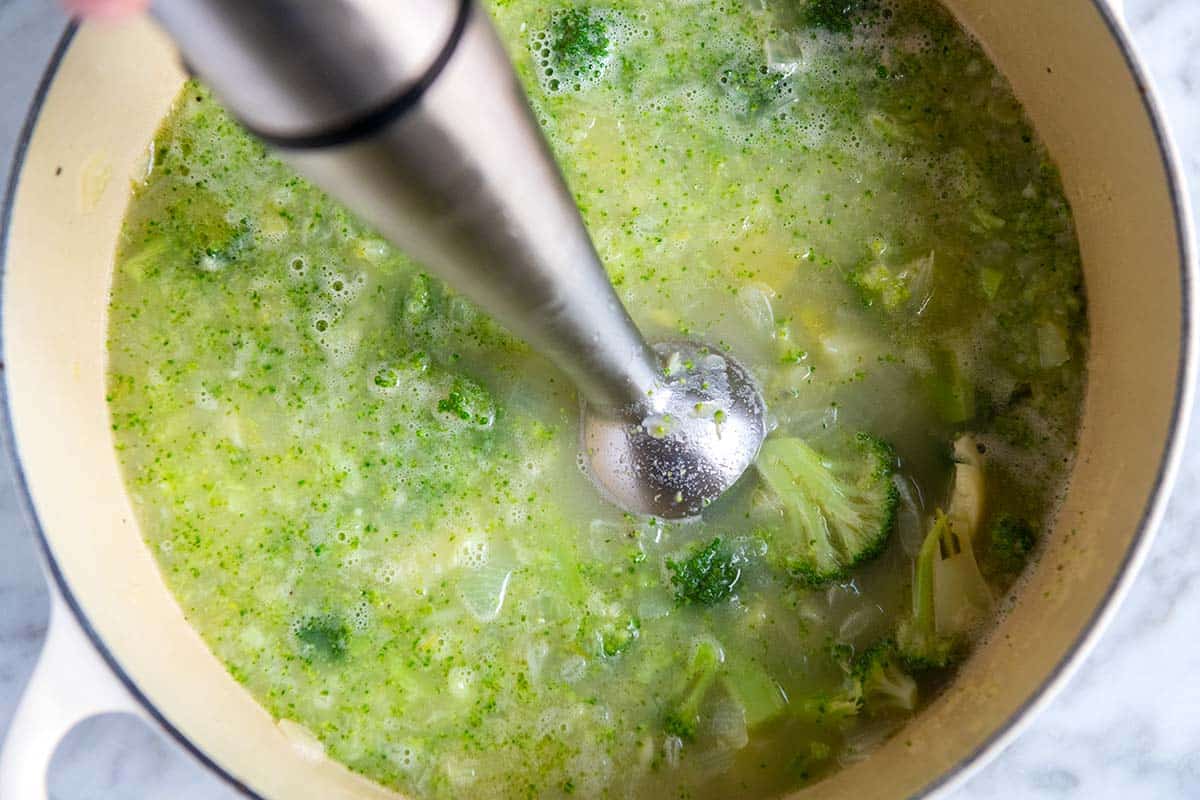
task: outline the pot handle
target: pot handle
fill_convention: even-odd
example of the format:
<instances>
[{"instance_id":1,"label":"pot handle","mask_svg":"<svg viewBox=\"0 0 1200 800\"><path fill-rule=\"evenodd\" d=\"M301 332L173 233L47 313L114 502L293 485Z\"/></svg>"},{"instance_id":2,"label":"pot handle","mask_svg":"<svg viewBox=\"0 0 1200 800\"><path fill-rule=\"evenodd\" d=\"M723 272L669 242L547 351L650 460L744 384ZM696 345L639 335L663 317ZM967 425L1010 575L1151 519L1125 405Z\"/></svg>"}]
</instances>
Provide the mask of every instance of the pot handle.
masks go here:
<instances>
[{"instance_id":1,"label":"pot handle","mask_svg":"<svg viewBox=\"0 0 1200 800\"><path fill-rule=\"evenodd\" d=\"M145 716L140 706L114 676L55 587L50 583L50 616L47 636L36 666L13 718L0 755L0 798L7 800L40 800L47 797L47 768L60 741L79 721L102 713L123 712Z\"/></svg>"}]
</instances>

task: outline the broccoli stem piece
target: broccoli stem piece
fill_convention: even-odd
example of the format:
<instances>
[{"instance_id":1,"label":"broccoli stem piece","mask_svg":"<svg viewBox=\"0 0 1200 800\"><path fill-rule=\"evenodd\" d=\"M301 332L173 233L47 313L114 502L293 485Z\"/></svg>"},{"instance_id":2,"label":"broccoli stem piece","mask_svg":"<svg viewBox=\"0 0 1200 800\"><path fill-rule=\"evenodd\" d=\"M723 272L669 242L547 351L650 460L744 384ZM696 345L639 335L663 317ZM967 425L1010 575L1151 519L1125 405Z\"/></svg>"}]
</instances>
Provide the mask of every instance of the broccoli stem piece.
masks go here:
<instances>
[{"instance_id":1,"label":"broccoli stem piece","mask_svg":"<svg viewBox=\"0 0 1200 800\"><path fill-rule=\"evenodd\" d=\"M678 562L667 559L666 564L671 573L671 582L675 589L676 601L681 604L713 605L729 597L741 576L741 571L731 550L718 538L713 539L708 545L695 547L687 558Z\"/></svg>"},{"instance_id":2,"label":"broccoli stem piece","mask_svg":"<svg viewBox=\"0 0 1200 800\"><path fill-rule=\"evenodd\" d=\"M440 413L446 414L480 428L490 428L495 419L496 413L495 402L487 391L480 384L464 376L456 376L447 396L439 400L437 408Z\"/></svg>"},{"instance_id":3,"label":"broccoli stem piece","mask_svg":"<svg viewBox=\"0 0 1200 800\"><path fill-rule=\"evenodd\" d=\"M307 617L296 629L296 637L316 656L326 661L338 661L345 657L349 641L350 629L340 616L332 614Z\"/></svg>"},{"instance_id":4,"label":"broccoli stem piece","mask_svg":"<svg viewBox=\"0 0 1200 800\"><path fill-rule=\"evenodd\" d=\"M934 563L934 588L935 618L938 632L963 637L989 616L992 605L991 591L983 577L975 557L970 534L960 534L947 516L940 537L939 557Z\"/></svg>"},{"instance_id":5,"label":"broccoli stem piece","mask_svg":"<svg viewBox=\"0 0 1200 800\"><path fill-rule=\"evenodd\" d=\"M936 523L924 539L915 563L912 593L912 611L911 618L902 623L898 631L897 639L902 655L911 668L933 668L946 666L956 658L956 640L939 637L936 629L934 594L934 564L940 557L942 530L949 529L944 516L939 513Z\"/></svg>"},{"instance_id":6,"label":"broccoli stem piece","mask_svg":"<svg viewBox=\"0 0 1200 800\"><path fill-rule=\"evenodd\" d=\"M947 515L939 510L918 554L914 572L912 617L900 625L896 641L906 664L915 669L946 667L965 654L969 634L990 612L992 604L991 593L978 567L969 536L956 533Z\"/></svg>"},{"instance_id":7,"label":"broccoli stem piece","mask_svg":"<svg viewBox=\"0 0 1200 800\"><path fill-rule=\"evenodd\" d=\"M892 478L896 456L889 445L865 433L859 433L840 457L825 457L797 438L770 439L764 444L756 468L782 506L783 525L773 533L769 559L799 580L815 586L845 577L849 569L880 554L895 523L899 495Z\"/></svg>"},{"instance_id":8,"label":"broccoli stem piece","mask_svg":"<svg viewBox=\"0 0 1200 800\"><path fill-rule=\"evenodd\" d=\"M664 727L668 734L676 736L685 741L694 740L699 722L700 708L719 671L722 658L717 646L712 641L700 641L692 656L688 670L687 686L681 698L666 715Z\"/></svg>"},{"instance_id":9,"label":"broccoli stem piece","mask_svg":"<svg viewBox=\"0 0 1200 800\"><path fill-rule=\"evenodd\" d=\"M1009 515L1003 515L993 522L989 531L989 543L986 562L991 573L1009 577L1019 574L1023 569L1037 542L1037 537L1033 528L1026 520Z\"/></svg>"}]
</instances>

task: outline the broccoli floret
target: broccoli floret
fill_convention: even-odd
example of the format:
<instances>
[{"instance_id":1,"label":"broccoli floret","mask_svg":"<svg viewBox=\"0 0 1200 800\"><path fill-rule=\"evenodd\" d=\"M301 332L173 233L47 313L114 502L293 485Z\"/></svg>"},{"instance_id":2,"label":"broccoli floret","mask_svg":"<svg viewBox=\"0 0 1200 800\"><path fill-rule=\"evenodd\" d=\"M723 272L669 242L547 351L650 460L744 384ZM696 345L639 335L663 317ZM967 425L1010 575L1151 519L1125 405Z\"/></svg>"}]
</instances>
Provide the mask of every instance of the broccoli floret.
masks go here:
<instances>
[{"instance_id":1,"label":"broccoli floret","mask_svg":"<svg viewBox=\"0 0 1200 800\"><path fill-rule=\"evenodd\" d=\"M214 270L234 262L253 245L253 234L248 219L242 218L236 225L221 220L223 225L218 226L219 230L212 233L213 238L206 242L203 248L192 253L196 263L204 270Z\"/></svg>"},{"instance_id":2,"label":"broccoli floret","mask_svg":"<svg viewBox=\"0 0 1200 800\"><path fill-rule=\"evenodd\" d=\"M713 605L729 597L741 576L741 571L734 554L718 537L703 547L696 547L686 559L680 561L666 560L667 567L672 573L670 580L674 587L676 600L681 604Z\"/></svg>"},{"instance_id":3,"label":"broccoli floret","mask_svg":"<svg viewBox=\"0 0 1200 800\"><path fill-rule=\"evenodd\" d=\"M422 351L414 351L404 355L400 360L382 365L376 371L372 379L374 385L382 389L392 389L400 385L402 376L406 373L423 373L429 370L430 360L427 354Z\"/></svg>"},{"instance_id":4,"label":"broccoli floret","mask_svg":"<svg viewBox=\"0 0 1200 800\"><path fill-rule=\"evenodd\" d=\"M807 748L802 748L799 754L793 759L792 766L798 777L802 780L810 780L820 774L828 763L832 754L832 749L827 743L819 741L809 741Z\"/></svg>"},{"instance_id":5,"label":"broccoli floret","mask_svg":"<svg viewBox=\"0 0 1200 800\"><path fill-rule=\"evenodd\" d=\"M786 75L770 69L768 65L760 59L738 57L727 63L720 71L718 78L720 87L736 114L744 119L752 119L777 107L793 90Z\"/></svg>"},{"instance_id":6,"label":"broccoli floret","mask_svg":"<svg viewBox=\"0 0 1200 800\"><path fill-rule=\"evenodd\" d=\"M938 511L934 524L923 542L915 565L912 615L899 626L896 638L900 653L909 667L915 669L946 667L966 654L970 632L991 612L992 596L976 562L970 536L957 534L945 513Z\"/></svg>"},{"instance_id":7,"label":"broccoli floret","mask_svg":"<svg viewBox=\"0 0 1200 800\"><path fill-rule=\"evenodd\" d=\"M853 648L848 644L830 641L827 650L831 662L841 670L843 677L839 687L825 691L815 696L794 698L789 705L789 716L817 725L835 725L858 715L863 708L864 698L861 683L854 670Z\"/></svg>"},{"instance_id":8,"label":"broccoli floret","mask_svg":"<svg viewBox=\"0 0 1200 800\"><path fill-rule=\"evenodd\" d=\"M665 716L664 727L667 733L685 740L694 740L699 722L700 707L707 695L720 668L721 656L715 644L708 641L701 641L693 654L689 665L687 687L680 698Z\"/></svg>"},{"instance_id":9,"label":"broccoli floret","mask_svg":"<svg viewBox=\"0 0 1200 800\"><path fill-rule=\"evenodd\" d=\"M792 715L818 725L834 725L842 721L858 715L863 707L863 697L857 681L848 681L844 690L834 691L817 697L804 699L794 703L792 707Z\"/></svg>"},{"instance_id":10,"label":"broccoli floret","mask_svg":"<svg viewBox=\"0 0 1200 800\"><path fill-rule=\"evenodd\" d=\"M1002 515L993 522L989 531L990 538L987 562L990 568L998 574L1011 576L1020 573L1036 545L1037 537L1033 527L1023 519L1009 515Z\"/></svg>"},{"instance_id":11,"label":"broccoli floret","mask_svg":"<svg viewBox=\"0 0 1200 800\"><path fill-rule=\"evenodd\" d=\"M348 645L349 629L345 622L338 615L328 614L306 618L296 629L296 637L319 657L328 661L336 661L344 658Z\"/></svg>"},{"instance_id":12,"label":"broccoli floret","mask_svg":"<svg viewBox=\"0 0 1200 800\"><path fill-rule=\"evenodd\" d=\"M606 15L591 9L574 7L560 12L552 17L548 29L535 35L530 46L536 62L540 65L539 76L549 90L556 91L565 86L579 89L584 81L594 80L602 75L606 67L612 44Z\"/></svg>"},{"instance_id":13,"label":"broccoli floret","mask_svg":"<svg viewBox=\"0 0 1200 800\"><path fill-rule=\"evenodd\" d=\"M439 401L437 408L439 412L450 415L477 427L486 428L491 426L496 416L496 406L489 393L476 382L463 376L457 376L454 380L448 395Z\"/></svg>"},{"instance_id":14,"label":"broccoli floret","mask_svg":"<svg viewBox=\"0 0 1200 800\"><path fill-rule=\"evenodd\" d=\"M916 706L918 691L917 683L904 670L894 641L889 639L878 642L855 659L853 674L860 684L865 707L872 711L902 710L911 712Z\"/></svg>"},{"instance_id":15,"label":"broccoli floret","mask_svg":"<svg viewBox=\"0 0 1200 800\"><path fill-rule=\"evenodd\" d=\"M880 554L894 525L900 496L892 480L896 456L889 445L865 433L859 433L839 458L822 455L797 438L770 439L763 446L757 462L758 471L783 508L784 525L773 533L768 557L796 579L814 586L844 577L850 568Z\"/></svg>"},{"instance_id":16,"label":"broccoli floret","mask_svg":"<svg viewBox=\"0 0 1200 800\"><path fill-rule=\"evenodd\" d=\"M205 273L216 272L236 261L254 247L254 231L248 219L243 217L235 222L230 222L230 209L226 201L218 194L203 190L167 205L165 216L168 221L162 230L174 234L172 246L182 252L190 251L192 264ZM165 149L155 149L156 153L165 153Z\"/></svg>"},{"instance_id":17,"label":"broccoli floret","mask_svg":"<svg viewBox=\"0 0 1200 800\"><path fill-rule=\"evenodd\" d=\"M424 328L430 319L439 313L440 297L431 278L423 273L417 273L412 278L402 301L400 315L405 331L410 337L424 334Z\"/></svg>"}]
</instances>

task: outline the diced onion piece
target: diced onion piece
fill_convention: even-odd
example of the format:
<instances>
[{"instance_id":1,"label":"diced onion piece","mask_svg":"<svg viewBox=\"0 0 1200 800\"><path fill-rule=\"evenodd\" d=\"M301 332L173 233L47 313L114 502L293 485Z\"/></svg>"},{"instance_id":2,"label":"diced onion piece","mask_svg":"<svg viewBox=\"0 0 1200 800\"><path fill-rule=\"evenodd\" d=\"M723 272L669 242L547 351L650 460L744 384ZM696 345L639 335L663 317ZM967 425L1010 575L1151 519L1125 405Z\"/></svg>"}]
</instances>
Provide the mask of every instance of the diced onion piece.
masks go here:
<instances>
[{"instance_id":1,"label":"diced onion piece","mask_svg":"<svg viewBox=\"0 0 1200 800\"><path fill-rule=\"evenodd\" d=\"M1064 332L1057 324L1045 322L1039 325L1037 331L1038 350L1040 366L1044 369L1055 368L1070 360L1070 354Z\"/></svg>"}]
</instances>

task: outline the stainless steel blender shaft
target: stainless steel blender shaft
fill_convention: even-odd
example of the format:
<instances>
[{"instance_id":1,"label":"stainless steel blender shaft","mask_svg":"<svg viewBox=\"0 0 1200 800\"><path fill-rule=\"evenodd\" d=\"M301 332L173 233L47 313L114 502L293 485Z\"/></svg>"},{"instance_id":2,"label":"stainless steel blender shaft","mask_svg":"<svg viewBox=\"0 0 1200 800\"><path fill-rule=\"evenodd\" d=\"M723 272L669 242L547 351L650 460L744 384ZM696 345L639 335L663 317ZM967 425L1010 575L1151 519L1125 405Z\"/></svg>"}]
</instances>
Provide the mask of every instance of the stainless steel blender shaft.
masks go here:
<instances>
[{"instance_id":1,"label":"stainless steel blender shaft","mask_svg":"<svg viewBox=\"0 0 1200 800\"><path fill-rule=\"evenodd\" d=\"M343 202L427 268L467 295L566 372L589 404L638 419L650 408L647 398L661 374L657 358L647 346L614 291L487 14L471 0L155 0L153 14L177 42L187 62L241 121L302 173Z\"/></svg>"}]
</instances>

